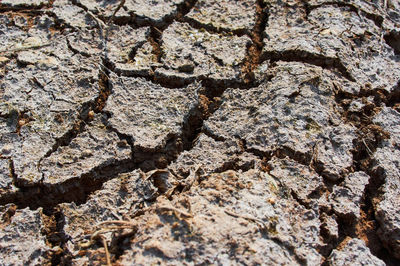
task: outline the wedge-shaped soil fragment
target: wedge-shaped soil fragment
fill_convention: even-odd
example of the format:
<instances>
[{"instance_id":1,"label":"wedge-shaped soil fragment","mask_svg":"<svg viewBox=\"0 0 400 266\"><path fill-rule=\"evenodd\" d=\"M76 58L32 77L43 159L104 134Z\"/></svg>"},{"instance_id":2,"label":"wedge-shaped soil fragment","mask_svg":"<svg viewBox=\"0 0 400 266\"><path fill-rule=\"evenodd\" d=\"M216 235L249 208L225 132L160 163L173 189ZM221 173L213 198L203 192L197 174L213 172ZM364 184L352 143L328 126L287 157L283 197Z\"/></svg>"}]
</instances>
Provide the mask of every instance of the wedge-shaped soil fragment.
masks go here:
<instances>
[{"instance_id":1,"label":"wedge-shaped soil fragment","mask_svg":"<svg viewBox=\"0 0 400 266\"><path fill-rule=\"evenodd\" d=\"M160 0L156 1L136 0L127 0L125 3L126 10L131 14L133 14L135 21L139 24L145 22L149 22L157 26L161 26L165 25L166 20L169 20L177 15L179 11L177 7L187 5L184 0Z\"/></svg>"},{"instance_id":2,"label":"wedge-shaped soil fragment","mask_svg":"<svg viewBox=\"0 0 400 266\"><path fill-rule=\"evenodd\" d=\"M59 23L63 25L67 25L70 27L77 29L77 28L81 30L90 28L92 29L98 26L96 20L91 16L87 13L85 9L72 3L72 0L58 0L54 1L52 6L49 11L52 12L57 19L55 20ZM97 41L99 40L93 39L91 41ZM80 32L84 34L84 32Z\"/></svg>"},{"instance_id":3,"label":"wedge-shaped soil fragment","mask_svg":"<svg viewBox=\"0 0 400 266\"><path fill-rule=\"evenodd\" d=\"M62 183L70 179L77 179L94 171L108 166L126 163L131 159L131 148L127 142L119 139L117 134L106 129L104 125L97 119L90 123L86 130L79 134L71 142L68 146L61 146L53 153L48 157L42 160L40 169L43 174L42 184L51 184Z\"/></svg>"},{"instance_id":4,"label":"wedge-shaped soil fragment","mask_svg":"<svg viewBox=\"0 0 400 266\"><path fill-rule=\"evenodd\" d=\"M180 154L176 161L172 163L169 167L171 169L177 174L181 176L185 176L189 174L191 170L194 171L197 169L201 171L202 175L206 175L215 172L221 172L226 169L245 168L253 168L255 164L259 159L254 155L244 152L237 140L217 141L203 134L201 134L190 151L185 151Z\"/></svg>"},{"instance_id":5,"label":"wedge-shaped soil fragment","mask_svg":"<svg viewBox=\"0 0 400 266\"><path fill-rule=\"evenodd\" d=\"M128 25L119 26L117 25L109 25L106 29L102 30L95 28L86 27L78 31L73 32L68 35L68 44L72 50L86 56L91 56L102 55L104 59L105 64L118 74L128 76L141 75L148 76L153 73L152 67L158 66L157 57L154 53L153 47L148 41L150 31L150 27L143 27L135 29ZM75 24L81 22L74 20Z\"/></svg>"},{"instance_id":6,"label":"wedge-shaped soil fragment","mask_svg":"<svg viewBox=\"0 0 400 266\"><path fill-rule=\"evenodd\" d=\"M162 78L174 79L174 77L178 77L182 79L209 78L219 81L229 82L238 81L241 75L241 65L246 56L246 51L247 47L250 43L250 38L246 36L239 37L237 36L214 34L206 31L193 28L187 23L173 22L164 32L162 38L162 47L163 55L161 60L165 69L161 68L157 69L156 74Z\"/></svg>"},{"instance_id":7,"label":"wedge-shaped soil fragment","mask_svg":"<svg viewBox=\"0 0 400 266\"><path fill-rule=\"evenodd\" d=\"M132 138L135 149L150 151L156 151L164 148L168 141L175 138L181 138L183 134L183 127L185 123L189 123L188 118L191 110L195 110L198 103L196 94L199 84L192 84L184 88L174 89L170 88L166 88L141 78L135 78L119 77L112 74L111 79L113 93L110 96L104 110L110 114L109 125L119 132Z\"/></svg>"},{"instance_id":8,"label":"wedge-shaped soil fragment","mask_svg":"<svg viewBox=\"0 0 400 266\"><path fill-rule=\"evenodd\" d=\"M256 21L256 9L257 7L256 0L235 1L223 0L224 1L216 0L211 1L207 0L198 0L192 10L186 16L189 20L206 28L211 28L215 30L233 31L239 33L250 33L254 26Z\"/></svg>"},{"instance_id":9,"label":"wedge-shaped soil fragment","mask_svg":"<svg viewBox=\"0 0 400 266\"><path fill-rule=\"evenodd\" d=\"M108 29L106 57L116 73L129 76L136 75L149 75L152 71L151 66L156 65L157 58L153 53L153 48L147 40L150 33L150 27L144 27L137 29L133 29L129 26L113 26Z\"/></svg>"},{"instance_id":10,"label":"wedge-shaped soil fragment","mask_svg":"<svg viewBox=\"0 0 400 266\"><path fill-rule=\"evenodd\" d=\"M357 12L366 19L369 19L369 22L379 25L382 25L384 29L388 29L385 27L395 26L395 22L400 23L400 12L399 5L398 1L374 1L352 0L308 0L307 3L310 9L314 9L324 5L329 6L343 6L347 7L355 12Z\"/></svg>"},{"instance_id":11,"label":"wedge-shaped soil fragment","mask_svg":"<svg viewBox=\"0 0 400 266\"><path fill-rule=\"evenodd\" d=\"M316 173L308 166L303 165L293 160L288 158L280 159L274 157L268 163L270 169L269 173L281 181L281 183L288 187L301 201L307 204L311 204L314 199L318 198L319 195L324 186L322 177Z\"/></svg>"}]
</instances>

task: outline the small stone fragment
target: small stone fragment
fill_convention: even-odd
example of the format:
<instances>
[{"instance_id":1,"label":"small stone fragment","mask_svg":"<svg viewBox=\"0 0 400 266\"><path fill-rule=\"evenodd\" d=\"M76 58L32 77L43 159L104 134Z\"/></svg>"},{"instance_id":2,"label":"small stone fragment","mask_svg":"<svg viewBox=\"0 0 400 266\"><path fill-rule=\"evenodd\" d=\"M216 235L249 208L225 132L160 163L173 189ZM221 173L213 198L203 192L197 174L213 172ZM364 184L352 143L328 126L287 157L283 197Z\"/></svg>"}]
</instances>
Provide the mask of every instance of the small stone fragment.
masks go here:
<instances>
[{"instance_id":1,"label":"small stone fragment","mask_svg":"<svg viewBox=\"0 0 400 266\"><path fill-rule=\"evenodd\" d=\"M35 64L40 58L40 57L44 56L43 54L41 55L36 52L27 51L23 51L18 54L18 58L17 59L19 63L24 64Z\"/></svg>"},{"instance_id":2,"label":"small stone fragment","mask_svg":"<svg viewBox=\"0 0 400 266\"><path fill-rule=\"evenodd\" d=\"M1 56L0 57L0 66L4 65L5 64L9 61L11 60L7 57Z\"/></svg>"},{"instance_id":3,"label":"small stone fragment","mask_svg":"<svg viewBox=\"0 0 400 266\"><path fill-rule=\"evenodd\" d=\"M90 110L88 113L88 119L91 120L94 118L95 114L93 110Z\"/></svg>"}]
</instances>

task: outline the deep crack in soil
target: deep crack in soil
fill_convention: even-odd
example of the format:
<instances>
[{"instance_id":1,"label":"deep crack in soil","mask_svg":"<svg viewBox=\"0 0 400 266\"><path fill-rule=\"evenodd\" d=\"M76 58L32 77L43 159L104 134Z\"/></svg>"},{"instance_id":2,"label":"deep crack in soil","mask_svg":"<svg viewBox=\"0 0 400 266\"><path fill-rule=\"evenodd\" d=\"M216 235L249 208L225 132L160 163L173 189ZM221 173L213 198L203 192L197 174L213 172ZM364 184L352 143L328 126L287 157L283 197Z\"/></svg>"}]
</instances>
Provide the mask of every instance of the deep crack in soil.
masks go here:
<instances>
[{"instance_id":1,"label":"deep crack in soil","mask_svg":"<svg viewBox=\"0 0 400 266\"><path fill-rule=\"evenodd\" d=\"M368 185L365 188L360 210L361 216L359 220L349 220L345 217L341 217L337 220L339 227L339 237L336 243L336 247L343 246L350 237L357 237L363 240L370 249L373 254L384 261L388 265L396 265L400 262L391 255L383 245L380 238L377 233L379 226L375 216L372 202L382 194L381 187L385 181L384 174L372 170L374 165L373 156L377 148L381 146L383 141L389 138L390 134L382 129L379 125L374 124L372 120L375 115L381 110L382 103L389 106L393 106L394 102L398 101L398 90L396 89L389 93L384 90L372 90L367 88L366 90L361 90L358 95L348 94L339 90L336 94L336 100L338 104L342 106L344 111L343 116L344 120L356 126L358 138L354 139L353 161L354 159L353 171L363 171L370 176ZM366 104L360 112L353 112L349 111L349 107L351 100L359 99ZM367 100L368 97L373 97L372 103Z\"/></svg>"}]
</instances>

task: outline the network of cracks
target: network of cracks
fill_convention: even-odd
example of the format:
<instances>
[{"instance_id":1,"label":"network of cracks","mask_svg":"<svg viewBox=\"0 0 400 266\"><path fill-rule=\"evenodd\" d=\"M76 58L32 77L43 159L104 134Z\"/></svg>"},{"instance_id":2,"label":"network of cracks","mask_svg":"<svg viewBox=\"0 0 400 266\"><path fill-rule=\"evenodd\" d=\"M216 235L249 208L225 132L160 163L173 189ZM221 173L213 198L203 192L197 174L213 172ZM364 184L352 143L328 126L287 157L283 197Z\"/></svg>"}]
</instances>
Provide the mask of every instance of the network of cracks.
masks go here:
<instances>
[{"instance_id":1,"label":"network of cracks","mask_svg":"<svg viewBox=\"0 0 400 266\"><path fill-rule=\"evenodd\" d=\"M400 6L395 1L255 0L166 0L152 1L130 0L3 0L0 6L0 40L4 44L0 51L0 209L1 213L0 256L5 264L102 264L115 265L160 263L165 264L313 264L336 265L359 264L398 265L400 261L400 47Z\"/></svg>"}]
</instances>

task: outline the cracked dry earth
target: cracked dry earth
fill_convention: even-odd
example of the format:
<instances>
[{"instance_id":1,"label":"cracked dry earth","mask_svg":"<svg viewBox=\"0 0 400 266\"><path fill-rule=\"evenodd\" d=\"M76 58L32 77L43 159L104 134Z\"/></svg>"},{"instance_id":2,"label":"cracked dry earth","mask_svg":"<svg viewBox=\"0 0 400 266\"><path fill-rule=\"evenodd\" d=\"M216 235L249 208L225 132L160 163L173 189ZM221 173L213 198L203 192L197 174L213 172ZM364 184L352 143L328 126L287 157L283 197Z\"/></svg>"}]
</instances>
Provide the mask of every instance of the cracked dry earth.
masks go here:
<instances>
[{"instance_id":1,"label":"cracked dry earth","mask_svg":"<svg viewBox=\"0 0 400 266\"><path fill-rule=\"evenodd\" d=\"M400 265L400 3L394 0L308 0L155 0L2 0L0 4L0 213L0 265L146 265L155 264L276 265Z\"/></svg>"}]
</instances>

